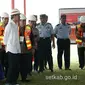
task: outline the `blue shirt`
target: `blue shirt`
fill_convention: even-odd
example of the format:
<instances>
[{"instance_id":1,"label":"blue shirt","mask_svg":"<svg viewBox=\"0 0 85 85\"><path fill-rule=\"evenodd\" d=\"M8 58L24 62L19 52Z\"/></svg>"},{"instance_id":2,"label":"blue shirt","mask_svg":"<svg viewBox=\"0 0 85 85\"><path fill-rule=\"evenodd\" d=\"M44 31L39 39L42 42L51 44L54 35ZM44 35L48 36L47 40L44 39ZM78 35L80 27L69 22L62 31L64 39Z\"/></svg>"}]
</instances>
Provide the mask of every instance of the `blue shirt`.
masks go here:
<instances>
[{"instance_id":1,"label":"blue shirt","mask_svg":"<svg viewBox=\"0 0 85 85\"><path fill-rule=\"evenodd\" d=\"M57 38L62 39L70 38L69 37L70 32L71 34L71 30L70 25L66 24L64 26L61 22L61 24L56 25L54 29L54 34L58 35L57 36Z\"/></svg>"},{"instance_id":2,"label":"blue shirt","mask_svg":"<svg viewBox=\"0 0 85 85\"><path fill-rule=\"evenodd\" d=\"M52 34L54 34L52 25L49 23L45 23L44 25L40 23L41 24L38 24L36 28L39 30L39 37L45 37L43 38L50 37L51 37Z\"/></svg>"}]
</instances>

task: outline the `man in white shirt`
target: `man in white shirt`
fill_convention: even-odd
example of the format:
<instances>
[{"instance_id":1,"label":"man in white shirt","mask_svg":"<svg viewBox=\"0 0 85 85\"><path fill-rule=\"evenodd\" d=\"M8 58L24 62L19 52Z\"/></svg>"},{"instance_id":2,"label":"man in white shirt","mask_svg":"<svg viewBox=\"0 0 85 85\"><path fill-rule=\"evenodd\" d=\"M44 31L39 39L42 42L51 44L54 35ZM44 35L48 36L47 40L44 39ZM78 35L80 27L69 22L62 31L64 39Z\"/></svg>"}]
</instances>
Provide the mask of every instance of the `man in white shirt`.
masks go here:
<instances>
[{"instance_id":1,"label":"man in white shirt","mask_svg":"<svg viewBox=\"0 0 85 85\"><path fill-rule=\"evenodd\" d=\"M11 20L8 24L5 29L4 38L4 43L6 47L6 51L8 55L8 63L9 65L7 75L7 84L5 85L19 85L15 83L17 83L17 80L19 72L19 53L21 53L20 45L19 40L18 25L18 23L20 19L20 13L18 9L13 9L11 13Z\"/></svg>"}]
</instances>

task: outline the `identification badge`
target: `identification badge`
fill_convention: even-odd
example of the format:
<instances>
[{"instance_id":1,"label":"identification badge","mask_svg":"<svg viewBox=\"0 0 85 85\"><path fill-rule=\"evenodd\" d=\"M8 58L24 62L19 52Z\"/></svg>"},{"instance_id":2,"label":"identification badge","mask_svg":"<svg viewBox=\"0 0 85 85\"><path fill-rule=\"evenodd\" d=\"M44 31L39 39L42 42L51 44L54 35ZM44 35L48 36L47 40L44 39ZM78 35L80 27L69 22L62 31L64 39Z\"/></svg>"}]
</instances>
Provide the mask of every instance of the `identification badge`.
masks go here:
<instances>
[{"instance_id":1,"label":"identification badge","mask_svg":"<svg viewBox=\"0 0 85 85\"><path fill-rule=\"evenodd\" d=\"M24 36L20 36L20 42L23 42L24 40Z\"/></svg>"}]
</instances>

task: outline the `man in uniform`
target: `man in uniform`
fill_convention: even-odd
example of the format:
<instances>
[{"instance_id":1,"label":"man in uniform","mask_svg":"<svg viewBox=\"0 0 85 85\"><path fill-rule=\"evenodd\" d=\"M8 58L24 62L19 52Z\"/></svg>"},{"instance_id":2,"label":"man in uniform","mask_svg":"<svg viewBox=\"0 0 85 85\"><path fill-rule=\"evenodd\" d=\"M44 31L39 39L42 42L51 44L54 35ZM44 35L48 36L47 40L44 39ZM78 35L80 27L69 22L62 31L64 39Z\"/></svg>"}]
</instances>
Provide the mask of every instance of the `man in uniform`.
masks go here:
<instances>
[{"instance_id":1,"label":"man in uniform","mask_svg":"<svg viewBox=\"0 0 85 85\"><path fill-rule=\"evenodd\" d=\"M70 42L69 35L71 31L70 27L66 22L66 15L64 14L62 15L61 16L61 23L55 26L54 32L56 37L57 37L57 42L58 52L57 56L58 60L58 65L59 69L62 69L62 54L64 53L65 69L66 70L70 70Z\"/></svg>"},{"instance_id":2,"label":"man in uniform","mask_svg":"<svg viewBox=\"0 0 85 85\"><path fill-rule=\"evenodd\" d=\"M75 32L76 36L77 39L76 39L78 51L79 63L79 68L83 69L85 64L85 54L84 56L85 48L85 16L81 16L80 19L80 23L81 24L77 25Z\"/></svg>"},{"instance_id":3,"label":"man in uniform","mask_svg":"<svg viewBox=\"0 0 85 85\"><path fill-rule=\"evenodd\" d=\"M49 69L50 69L52 73L53 71L53 62L52 57L51 44L51 40L53 43L53 47L55 48L54 36L53 29L52 25L46 21L48 21L48 16L45 14L41 14L40 17L40 21L41 21L37 26L38 31L39 29L39 35L40 39L39 37L38 47L38 51L39 63L40 69L39 67L39 72L43 72L45 63L45 59L47 59L49 65Z\"/></svg>"}]
</instances>

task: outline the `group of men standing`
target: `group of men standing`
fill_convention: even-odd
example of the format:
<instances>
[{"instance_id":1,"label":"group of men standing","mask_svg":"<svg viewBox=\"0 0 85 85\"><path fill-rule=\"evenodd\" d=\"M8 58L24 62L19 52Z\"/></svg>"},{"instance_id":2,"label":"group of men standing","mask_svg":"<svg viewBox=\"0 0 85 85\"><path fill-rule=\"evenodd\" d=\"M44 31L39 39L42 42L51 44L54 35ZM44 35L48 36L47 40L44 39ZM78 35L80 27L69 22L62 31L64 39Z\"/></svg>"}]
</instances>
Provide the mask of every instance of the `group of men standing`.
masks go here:
<instances>
[{"instance_id":1,"label":"group of men standing","mask_svg":"<svg viewBox=\"0 0 85 85\"><path fill-rule=\"evenodd\" d=\"M40 23L37 24L37 17L38 16L34 15L29 16L28 21L29 24L26 24L26 17L23 13L22 15L18 9L13 9L11 12L11 19L9 22L9 15L6 13L3 14L2 21L3 21L0 26L0 55L1 59L0 66L0 72L3 72L5 66L5 77L7 78L6 81L6 85L18 85L17 83L17 79L19 75L19 73L20 71L22 82L30 81L26 79L28 74L31 75L32 69L32 58L34 55L34 71L39 72L37 73L42 73L46 67L46 66L48 62L49 69L52 73L53 71L53 64L52 53L51 44L54 49L55 47L55 41L54 37L58 38L57 39L58 55L57 54L58 66L61 71L62 69L62 55L64 52L65 70L71 70L70 67L70 41L69 36L71 32L71 30L70 25L66 23L66 16L65 14L61 15L61 19L60 17L61 23L57 25L56 25L54 29L53 28L51 24L52 23L48 23L48 16L45 14L41 14L40 17ZM84 65L82 64L84 63L83 59L84 55L83 56L82 49L84 52L84 48L80 49L80 48L78 49L79 57L80 68L83 69ZM84 35L83 30L77 31L80 30L76 28L76 37L84 42L85 38L84 37L82 38L81 36L82 36ZM82 17L80 19L82 23L84 22L85 24L85 16L84 18L83 16L84 20L81 19ZM83 28L85 27L84 23L83 25L79 25L82 26L79 28ZM81 34L80 38L79 36L79 32ZM51 43L52 41L52 45ZM4 76L4 73L3 74Z\"/></svg>"},{"instance_id":2,"label":"group of men standing","mask_svg":"<svg viewBox=\"0 0 85 85\"><path fill-rule=\"evenodd\" d=\"M40 15L40 17L41 23L37 24L36 22L37 20L37 16L35 15L31 15L28 19L28 23L30 23L26 25L26 16L20 13L21 12L17 9L13 9L11 12L11 19L9 22L9 16L4 17L4 19L8 20L6 25L4 26L6 27L1 27L4 29L0 29L1 30L0 32L4 34L1 34L0 37L0 47L1 45L0 51L1 49L0 53L4 55L0 55L1 57L1 64L0 62L1 67L0 72L2 71L3 72L5 67L6 76L5 74L6 80L6 85L18 85L17 83L17 79L19 75L19 71L21 75L22 82L26 82L27 74L31 75L32 69L32 56L34 56L34 62L35 60L34 67L34 71L35 69L38 73L43 72L44 68L45 65L48 60L49 65L49 69L53 72L53 65L51 49L51 40L53 41L53 45L55 48L53 32L53 28L51 24L49 23L47 23L48 17L48 16L44 14ZM7 69L6 66L4 65L4 61L6 57L6 61ZM7 13L5 13L3 14L7 15ZM2 52L3 50L4 52L4 53Z\"/></svg>"},{"instance_id":3,"label":"group of men standing","mask_svg":"<svg viewBox=\"0 0 85 85\"><path fill-rule=\"evenodd\" d=\"M6 27L3 28L3 30L0 29L3 34L0 35L0 46L1 44L0 52L2 55L0 55L1 59L1 61L0 65L2 65L0 69L0 73L2 71L4 71L4 67L5 67L5 71L7 70L7 72L5 76L6 78L6 85L18 85L17 83L17 79L19 75L19 71L21 75L22 82L26 82L27 74L29 74L30 76L32 69L32 57L34 52L33 51L36 47L36 38L35 34L37 33L33 33L33 31L31 30L35 29L36 23L36 17L33 15L30 16L28 22L29 20L29 24L26 25L26 19L25 15L21 14L19 10L17 9L13 9L11 12L11 20L8 22L7 23ZM5 65L3 65L4 61L5 57L7 62L6 64L8 66L7 69ZM10 18L6 16L6 17L3 18L8 19ZM4 51L4 53L1 52ZM3 56L5 54L7 55ZM4 14L6 14L5 12ZM2 42L1 40L2 38ZM3 70L2 68L3 66Z\"/></svg>"}]
</instances>

